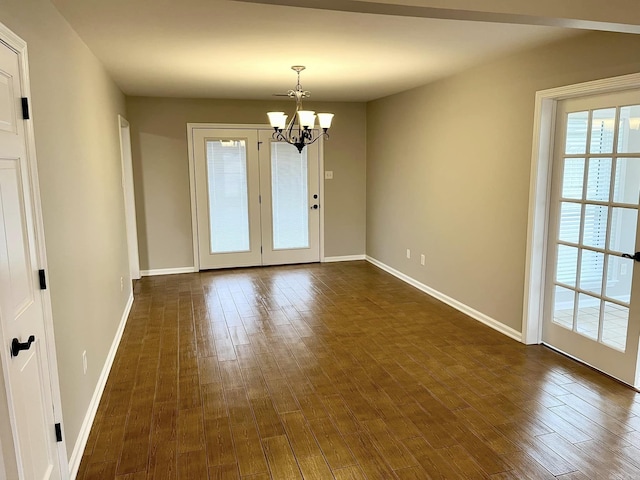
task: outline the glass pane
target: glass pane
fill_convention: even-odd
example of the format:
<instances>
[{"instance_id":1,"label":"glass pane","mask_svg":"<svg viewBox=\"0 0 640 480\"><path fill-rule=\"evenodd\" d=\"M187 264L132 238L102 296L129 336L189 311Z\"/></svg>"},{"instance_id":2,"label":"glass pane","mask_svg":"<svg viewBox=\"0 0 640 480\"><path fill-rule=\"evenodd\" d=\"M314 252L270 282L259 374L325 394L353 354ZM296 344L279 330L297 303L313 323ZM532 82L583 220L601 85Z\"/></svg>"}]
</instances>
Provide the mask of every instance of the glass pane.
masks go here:
<instances>
[{"instance_id":1,"label":"glass pane","mask_svg":"<svg viewBox=\"0 0 640 480\"><path fill-rule=\"evenodd\" d=\"M573 317L575 298L575 292L571 290L562 287L556 286L555 289L553 322L563 326L569 329L573 329Z\"/></svg>"},{"instance_id":2,"label":"glass pane","mask_svg":"<svg viewBox=\"0 0 640 480\"><path fill-rule=\"evenodd\" d=\"M620 110L620 117L618 145L618 153L640 153L640 105L622 107Z\"/></svg>"},{"instance_id":3,"label":"glass pane","mask_svg":"<svg viewBox=\"0 0 640 480\"><path fill-rule=\"evenodd\" d=\"M584 229L582 243L587 246L604 249L606 238L608 207L588 204L585 207Z\"/></svg>"},{"instance_id":4,"label":"glass pane","mask_svg":"<svg viewBox=\"0 0 640 480\"><path fill-rule=\"evenodd\" d=\"M576 244L579 242L580 224L581 213L582 209L580 204L565 202L561 202L560 217L559 240Z\"/></svg>"},{"instance_id":5,"label":"glass pane","mask_svg":"<svg viewBox=\"0 0 640 480\"><path fill-rule=\"evenodd\" d=\"M590 153L613 153L614 129L615 116L616 108L609 108L607 109L597 110L593 111L590 148Z\"/></svg>"},{"instance_id":6,"label":"glass pane","mask_svg":"<svg viewBox=\"0 0 640 480\"><path fill-rule=\"evenodd\" d=\"M633 274L633 260L609 255L608 258L606 296L613 299L626 303L630 303L631 290Z\"/></svg>"},{"instance_id":7,"label":"glass pane","mask_svg":"<svg viewBox=\"0 0 640 480\"><path fill-rule=\"evenodd\" d=\"M619 158L617 161L613 201L619 203L625 203L638 205L640 197L640 159L636 158Z\"/></svg>"},{"instance_id":8,"label":"glass pane","mask_svg":"<svg viewBox=\"0 0 640 480\"><path fill-rule=\"evenodd\" d=\"M602 342L605 344L625 352L626 347L627 331L628 325L629 309L609 302L605 302L604 310L602 336Z\"/></svg>"},{"instance_id":9,"label":"glass pane","mask_svg":"<svg viewBox=\"0 0 640 480\"><path fill-rule=\"evenodd\" d=\"M609 200L611 179L612 159L608 158L593 158L589 160L587 187L587 193L586 198L589 200L601 201L605 202Z\"/></svg>"},{"instance_id":10,"label":"glass pane","mask_svg":"<svg viewBox=\"0 0 640 480\"><path fill-rule=\"evenodd\" d=\"M578 199L582 199L582 192L583 192L585 160L581 158L571 158L569 159L565 159L563 177L562 197L565 198Z\"/></svg>"},{"instance_id":11,"label":"glass pane","mask_svg":"<svg viewBox=\"0 0 640 480\"><path fill-rule=\"evenodd\" d=\"M588 111L578 112L568 114L567 123L566 147L565 150L566 154L584 154L586 151L586 146L588 126Z\"/></svg>"},{"instance_id":12,"label":"glass pane","mask_svg":"<svg viewBox=\"0 0 640 480\"><path fill-rule=\"evenodd\" d=\"M211 246L211 253L221 253L250 251L248 210L247 171L245 140L207 140L206 145L208 190L209 196L209 217Z\"/></svg>"},{"instance_id":13,"label":"glass pane","mask_svg":"<svg viewBox=\"0 0 640 480\"><path fill-rule=\"evenodd\" d=\"M612 208L611 232L610 236L609 249L623 253L634 253L635 251L638 210L626 208Z\"/></svg>"},{"instance_id":14,"label":"glass pane","mask_svg":"<svg viewBox=\"0 0 640 480\"><path fill-rule=\"evenodd\" d=\"M307 149L301 153L293 146L285 143L271 142L271 149L272 213L274 249L309 248L309 230L308 215L310 207L308 201Z\"/></svg>"},{"instance_id":15,"label":"glass pane","mask_svg":"<svg viewBox=\"0 0 640 480\"><path fill-rule=\"evenodd\" d=\"M576 279L578 255L578 248L564 245L558 245L558 250L556 270L556 282L575 287L576 285Z\"/></svg>"},{"instance_id":16,"label":"glass pane","mask_svg":"<svg viewBox=\"0 0 640 480\"><path fill-rule=\"evenodd\" d=\"M600 312L600 299L595 298L588 295L579 294L578 307L576 322L576 332L586 336L595 340L598 338L599 314Z\"/></svg>"},{"instance_id":17,"label":"glass pane","mask_svg":"<svg viewBox=\"0 0 640 480\"><path fill-rule=\"evenodd\" d=\"M600 295L601 294L604 268L604 253L596 252L589 250L582 250L582 259L580 269L580 288L587 291Z\"/></svg>"}]
</instances>

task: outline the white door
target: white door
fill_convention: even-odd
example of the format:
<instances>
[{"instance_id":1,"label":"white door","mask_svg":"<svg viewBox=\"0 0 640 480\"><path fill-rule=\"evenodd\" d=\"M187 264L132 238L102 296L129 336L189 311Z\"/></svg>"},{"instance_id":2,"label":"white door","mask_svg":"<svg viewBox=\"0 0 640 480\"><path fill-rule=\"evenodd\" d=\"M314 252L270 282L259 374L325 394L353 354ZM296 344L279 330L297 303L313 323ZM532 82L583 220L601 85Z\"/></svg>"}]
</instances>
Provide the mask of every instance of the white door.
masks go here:
<instances>
[{"instance_id":1,"label":"white door","mask_svg":"<svg viewBox=\"0 0 640 480\"><path fill-rule=\"evenodd\" d=\"M320 216L319 181L319 151L317 143L305 148L301 154L292 145L271 141L272 130L196 128L192 128L193 184L196 209L197 249L200 269L205 269L314 262L319 261Z\"/></svg>"},{"instance_id":2,"label":"white door","mask_svg":"<svg viewBox=\"0 0 640 480\"><path fill-rule=\"evenodd\" d=\"M622 255L634 256L640 249L638 221L640 193L640 92L625 92L560 101L557 109L549 232L545 312L542 341L630 385L637 385L638 346L640 334L640 253L637 261Z\"/></svg>"},{"instance_id":3,"label":"white door","mask_svg":"<svg viewBox=\"0 0 640 480\"><path fill-rule=\"evenodd\" d=\"M260 240L259 171L257 149L257 130L235 130L193 129L193 147L196 189L198 237L198 248L201 269L250 266L261 265Z\"/></svg>"},{"instance_id":4,"label":"white door","mask_svg":"<svg viewBox=\"0 0 640 480\"><path fill-rule=\"evenodd\" d=\"M272 137L272 131L260 131L260 170L263 265L319 262L319 227L320 213L319 190L319 171L318 144L313 144L304 148L301 154L294 146L287 143L274 141Z\"/></svg>"},{"instance_id":5,"label":"white door","mask_svg":"<svg viewBox=\"0 0 640 480\"><path fill-rule=\"evenodd\" d=\"M20 73L17 53L0 42L0 338L2 345L0 352L12 421L12 427L21 479L60 479L61 475L57 453L51 385L43 312L43 301L39 286L38 262L29 168L26 156L24 125L21 116L21 96ZM10 348L14 341L20 343L24 350L11 353Z\"/></svg>"}]
</instances>

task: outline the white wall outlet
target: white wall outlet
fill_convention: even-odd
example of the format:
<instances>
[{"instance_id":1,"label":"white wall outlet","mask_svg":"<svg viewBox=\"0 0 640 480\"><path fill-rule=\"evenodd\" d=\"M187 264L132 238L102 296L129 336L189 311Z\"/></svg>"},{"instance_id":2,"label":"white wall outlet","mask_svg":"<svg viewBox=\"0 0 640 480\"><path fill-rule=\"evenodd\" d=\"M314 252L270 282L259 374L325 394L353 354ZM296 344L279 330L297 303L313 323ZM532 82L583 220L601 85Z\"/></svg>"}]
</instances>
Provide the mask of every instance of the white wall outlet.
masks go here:
<instances>
[{"instance_id":1,"label":"white wall outlet","mask_svg":"<svg viewBox=\"0 0 640 480\"><path fill-rule=\"evenodd\" d=\"M406 251L406 255L407 259L410 259L411 257L411 253L410 249L407 249Z\"/></svg>"},{"instance_id":2,"label":"white wall outlet","mask_svg":"<svg viewBox=\"0 0 640 480\"><path fill-rule=\"evenodd\" d=\"M426 265L425 264L425 256L426 255L422 254L421 255L420 261L422 266Z\"/></svg>"},{"instance_id":3,"label":"white wall outlet","mask_svg":"<svg viewBox=\"0 0 640 480\"><path fill-rule=\"evenodd\" d=\"M121 292L123 291L124 287L124 281L123 277L120 277L120 284Z\"/></svg>"},{"instance_id":4,"label":"white wall outlet","mask_svg":"<svg viewBox=\"0 0 640 480\"><path fill-rule=\"evenodd\" d=\"M83 372L86 376L87 370L87 358L86 351L87 350L83 351L82 356Z\"/></svg>"},{"instance_id":5,"label":"white wall outlet","mask_svg":"<svg viewBox=\"0 0 640 480\"><path fill-rule=\"evenodd\" d=\"M328 180L333 179L333 171L325 171L325 179Z\"/></svg>"}]
</instances>

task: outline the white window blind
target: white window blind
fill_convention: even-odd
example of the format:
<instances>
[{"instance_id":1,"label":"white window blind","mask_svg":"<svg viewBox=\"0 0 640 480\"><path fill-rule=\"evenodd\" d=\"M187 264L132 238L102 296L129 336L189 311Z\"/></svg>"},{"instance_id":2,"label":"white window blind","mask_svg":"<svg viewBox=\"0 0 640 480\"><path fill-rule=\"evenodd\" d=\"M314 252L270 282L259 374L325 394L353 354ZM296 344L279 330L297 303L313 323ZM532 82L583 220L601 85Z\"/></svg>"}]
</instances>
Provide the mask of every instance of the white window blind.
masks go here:
<instances>
[{"instance_id":1,"label":"white window blind","mask_svg":"<svg viewBox=\"0 0 640 480\"><path fill-rule=\"evenodd\" d=\"M247 175L246 149L244 140L207 140L206 145L207 171L209 202L211 253L222 253L250 251L248 206Z\"/></svg>"},{"instance_id":2,"label":"white window blind","mask_svg":"<svg viewBox=\"0 0 640 480\"><path fill-rule=\"evenodd\" d=\"M309 213L307 159L307 152L306 148L300 154L294 146L279 142L271 142L271 149L272 215L273 229L273 249L309 248Z\"/></svg>"},{"instance_id":3,"label":"white window blind","mask_svg":"<svg viewBox=\"0 0 640 480\"><path fill-rule=\"evenodd\" d=\"M571 113L567 116L565 153L573 157L564 158L560 216L559 240L576 246L559 245L556 268L556 282L575 287L577 272L580 266L580 288L597 294L601 293L604 270L605 254L581 248L583 246L620 252L627 239L635 239L637 209L628 214L622 209L596 204L613 202L638 204L639 191L640 159L615 158L614 150L616 108ZM639 131L633 131L633 115L640 116L640 106L620 108L617 152L640 152L640 118L638 122ZM610 256L607 271L607 285L615 285L619 273L617 257ZM607 228L610 214L612 215L610 239L607 246ZM585 154L598 155L582 158L574 157ZM629 166L638 164L637 169L631 172ZM587 132L591 134L587 152ZM610 198L612 180L614 196ZM581 253L580 264L578 254L579 248Z\"/></svg>"}]
</instances>

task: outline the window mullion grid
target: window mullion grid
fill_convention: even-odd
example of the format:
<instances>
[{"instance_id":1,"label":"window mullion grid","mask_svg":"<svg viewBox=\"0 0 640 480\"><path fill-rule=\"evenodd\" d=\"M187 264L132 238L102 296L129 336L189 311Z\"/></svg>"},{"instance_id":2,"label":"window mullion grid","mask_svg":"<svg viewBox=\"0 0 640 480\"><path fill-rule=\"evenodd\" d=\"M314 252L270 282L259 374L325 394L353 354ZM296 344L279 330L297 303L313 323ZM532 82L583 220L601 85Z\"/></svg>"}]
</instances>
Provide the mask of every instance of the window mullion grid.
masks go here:
<instances>
[{"instance_id":1,"label":"window mullion grid","mask_svg":"<svg viewBox=\"0 0 640 480\"><path fill-rule=\"evenodd\" d=\"M561 198L562 203L569 203L582 204L586 202L590 205L599 206L606 206L606 207L610 206L614 208L624 208L637 209L638 205L630 203L610 202L594 200L590 200L586 201L578 199L572 198Z\"/></svg>"},{"instance_id":2,"label":"window mullion grid","mask_svg":"<svg viewBox=\"0 0 640 480\"><path fill-rule=\"evenodd\" d=\"M576 290L579 293L591 296L593 296L593 292L576 287L556 281L554 284L560 287L572 290ZM610 298L606 296L602 296L602 300L603 300L609 303L613 303L622 307L629 308L630 306L629 304L622 301L614 298Z\"/></svg>"},{"instance_id":3,"label":"window mullion grid","mask_svg":"<svg viewBox=\"0 0 640 480\"><path fill-rule=\"evenodd\" d=\"M601 287L600 302L598 325L598 342L602 343L603 319L604 319L605 307L604 297L606 296L606 290L608 274L608 265L610 256L607 252L609 251L611 233L612 217L613 210L612 206L615 184L615 174L617 167L617 153L618 145L620 108L617 106L614 118L614 126L613 151L611 159L612 165L611 164L610 177L609 200L606 204L607 208L607 222L605 234L605 247Z\"/></svg>"},{"instance_id":4,"label":"window mullion grid","mask_svg":"<svg viewBox=\"0 0 640 480\"><path fill-rule=\"evenodd\" d=\"M589 164L589 159L585 155L585 167L583 171L583 185L581 203L581 208L578 244L578 250L576 270L576 284L574 292L574 307L572 323L572 331L577 333L577 320L579 305L579 292L581 281L582 259L585 218L585 203L587 195ZM591 138L593 115L593 111L589 109L589 114L587 128L587 142L585 151L590 154L591 144Z\"/></svg>"}]
</instances>

